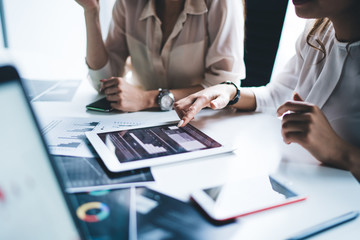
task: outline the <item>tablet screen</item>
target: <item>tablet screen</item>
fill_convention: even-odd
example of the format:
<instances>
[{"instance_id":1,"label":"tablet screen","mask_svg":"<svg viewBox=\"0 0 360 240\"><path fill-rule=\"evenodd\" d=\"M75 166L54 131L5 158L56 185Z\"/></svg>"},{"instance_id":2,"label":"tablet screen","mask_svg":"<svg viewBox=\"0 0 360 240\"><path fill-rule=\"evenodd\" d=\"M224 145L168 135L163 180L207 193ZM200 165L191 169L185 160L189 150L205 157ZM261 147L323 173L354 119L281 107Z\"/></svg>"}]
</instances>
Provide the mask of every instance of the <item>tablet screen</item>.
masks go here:
<instances>
[{"instance_id":1,"label":"tablet screen","mask_svg":"<svg viewBox=\"0 0 360 240\"><path fill-rule=\"evenodd\" d=\"M210 217L216 220L223 221L250 214L301 201L307 198L294 192L282 183L272 177L259 175L255 177L233 182L229 182L222 185L195 191L191 194L192 199L199 204Z\"/></svg>"},{"instance_id":2,"label":"tablet screen","mask_svg":"<svg viewBox=\"0 0 360 240\"><path fill-rule=\"evenodd\" d=\"M120 163L132 162L144 159L154 158L164 156L195 151L221 147L222 145L190 125L180 128L175 125L177 124L168 124L166 125L156 126L134 129L103 133L97 133L98 136L103 142L109 150L115 154Z\"/></svg>"},{"instance_id":3,"label":"tablet screen","mask_svg":"<svg viewBox=\"0 0 360 240\"><path fill-rule=\"evenodd\" d=\"M267 181L266 177L265 179L257 178L255 183L253 180L252 184L246 183L245 186L247 190L247 192L249 192L253 194L257 192L258 191L257 186L260 190L261 188L261 193L265 193L264 189L268 190L270 193L270 195L274 195L276 199L286 199L297 196L298 195L271 177L269 177ZM224 185L220 185L222 186L211 187L213 188L208 188L203 190L214 202L218 201L220 194L224 192ZM250 202L254 202L253 198ZM242 199L244 199L244 196L241 196ZM251 194L247 194L248 197ZM239 190L239 188L236 189Z\"/></svg>"}]
</instances>

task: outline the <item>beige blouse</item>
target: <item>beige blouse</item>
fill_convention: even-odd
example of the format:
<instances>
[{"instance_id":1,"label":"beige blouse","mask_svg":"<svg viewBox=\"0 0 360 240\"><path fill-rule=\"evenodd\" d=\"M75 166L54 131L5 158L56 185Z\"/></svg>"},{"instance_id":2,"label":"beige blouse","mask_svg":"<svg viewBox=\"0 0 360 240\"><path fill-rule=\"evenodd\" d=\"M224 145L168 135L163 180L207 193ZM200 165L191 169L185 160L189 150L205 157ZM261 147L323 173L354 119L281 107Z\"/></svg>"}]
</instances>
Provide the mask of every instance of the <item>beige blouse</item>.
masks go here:
<instances>
[{"instance_id":1,"label":"beige blouse","mask_svg":"<svg viewBox=\"0 0 360 240\"><path fill-rule=\"evenodd\" d=\"M110 59L103 68L98 70L89 70L89 76L95 88L99 88L99 80L115 76L124 76L126 60L131 57L133 72L132 82L146 90L151 90L161 88L173 89L190 87L196 85L207 87L229 80L239 84L240 80L245 78L245 68L243 60L243 50L244 28L243 7L241 1L237 0L185 0L184 11L180 14L171 34L161 50L162 33L160 19L156 16L155 5L155 0L117 0L113 9L113 17L105 44Z\"/></svg>"}]
</instances>

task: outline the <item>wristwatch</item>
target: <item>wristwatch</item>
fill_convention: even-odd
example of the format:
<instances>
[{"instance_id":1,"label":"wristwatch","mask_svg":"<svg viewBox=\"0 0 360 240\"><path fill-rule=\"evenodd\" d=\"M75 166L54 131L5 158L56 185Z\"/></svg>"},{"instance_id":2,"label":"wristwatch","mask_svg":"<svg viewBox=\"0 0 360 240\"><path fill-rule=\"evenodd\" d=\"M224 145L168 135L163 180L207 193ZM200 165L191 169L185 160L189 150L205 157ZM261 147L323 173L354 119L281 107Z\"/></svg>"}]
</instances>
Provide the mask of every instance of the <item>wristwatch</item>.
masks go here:
<instances>
[{"instance_id":1,"label":"wristwatch","mask_svg":"<svg viewBox=\"0 0 360 240\"><path fill-rule=\"evenodd\" d=\"M172 110L175 100L174 95L167 89L165 89L159 88L159 93L157 97L157 102L159 106L162 111L167 111Z\"/></svg>"},{"instance_id":2,"label":"wristwatch","mask_svg":"<svg viewBox=\"0 0 360 240\"><path fill-rule=\"evenodd\" d=\"M223 84L232 85L236 88L236 93L234 97L231 101L229 101L228 105L233 105L235 104L239 101L240 97L240 90L238 86L234 83L230 81L226 81L219 84Z\"/></svg>"}]
</instances>

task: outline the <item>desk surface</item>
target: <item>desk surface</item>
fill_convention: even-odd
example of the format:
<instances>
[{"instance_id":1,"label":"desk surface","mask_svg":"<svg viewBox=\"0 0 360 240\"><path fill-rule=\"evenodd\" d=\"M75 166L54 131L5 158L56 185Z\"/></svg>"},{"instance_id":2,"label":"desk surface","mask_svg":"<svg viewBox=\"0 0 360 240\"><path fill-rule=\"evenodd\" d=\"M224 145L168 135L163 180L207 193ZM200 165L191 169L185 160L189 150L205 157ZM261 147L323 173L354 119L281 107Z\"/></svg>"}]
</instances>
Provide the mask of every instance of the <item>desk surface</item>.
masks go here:
<instances>
[{"instance_id":1,"label":"desk surface","mask_svg":"<svg viewBox=\"0 0 360 240\"><path fill-rule=\"evenodd\" d=\"M212 186L221 183L230 178L244 178L256 175L260 173L271 173L283 179L297 191L308 196L307 200L302 202L239 218L239 227L232 239L284 239L308 227L353 210L360 210L360 185L349 172L322 166L305 151L295 144L287 145L282 142L280 131L280 120L274 116L263 114L247 114L228 109L216 111L208 109L202 111L191 123L209 135L222 140L226 143L232 143L237 146L237 150L230 153L151 168L155 182L148 187L183 201L187 201L191 190L201 187ZM85 105L100 97L84 80L71 102L33 102L34 108L40 119L58 117L114 118L126 121L155 122L163 122L177 120L179 119L174 111L166 112L143 111L135 113L98 113L85 110ZM354 221L333 229L312 238L314 239L357 239L360 235L360 217Z\"/></svg>"}]
</instances>

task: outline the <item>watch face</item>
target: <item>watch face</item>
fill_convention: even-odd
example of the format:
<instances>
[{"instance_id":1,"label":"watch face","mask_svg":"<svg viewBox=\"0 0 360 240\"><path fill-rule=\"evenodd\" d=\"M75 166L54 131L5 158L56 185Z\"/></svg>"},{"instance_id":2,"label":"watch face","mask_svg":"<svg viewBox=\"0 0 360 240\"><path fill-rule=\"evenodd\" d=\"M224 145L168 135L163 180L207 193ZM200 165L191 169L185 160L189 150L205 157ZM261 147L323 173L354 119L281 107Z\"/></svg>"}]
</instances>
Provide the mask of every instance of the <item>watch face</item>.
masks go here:
<instances>
[{"instance_id":1,"label":"watch face","mask_svg":"<svg viewBox=\"0 0 360 240\"><path fill-rule=\"evenodd\" d=\"M174 101L169 95L164 95L161 99L160 101L160 105L162 110L171 110L173 105Z\"/></svg>"}]
</instances>

